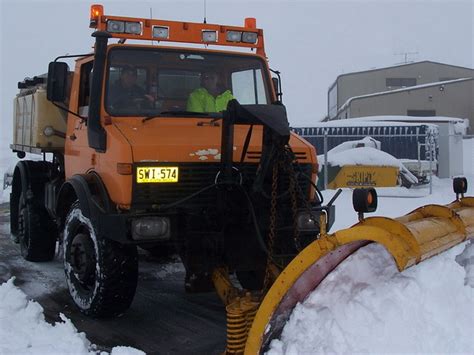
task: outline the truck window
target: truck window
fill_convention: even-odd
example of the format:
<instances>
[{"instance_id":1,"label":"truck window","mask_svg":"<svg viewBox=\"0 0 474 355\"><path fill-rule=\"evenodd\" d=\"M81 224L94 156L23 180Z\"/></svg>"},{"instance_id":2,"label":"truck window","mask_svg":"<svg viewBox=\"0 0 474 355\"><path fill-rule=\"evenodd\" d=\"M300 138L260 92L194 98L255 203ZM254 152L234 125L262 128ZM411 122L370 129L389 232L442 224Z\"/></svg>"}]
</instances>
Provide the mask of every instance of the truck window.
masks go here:
<instances>
[{"instance_id":1,"label":"truck window","mask_svg":"<svg viewBox=\"0 0 474 355\"><path fill-rule=\"evenodd\" d=\"M159 82L158 98L163 100L172 99L185 100L188 98L192 91L200 87L200 73L196 72L180 70L172 70L164 69L159 71L157 84Z\"/></svg>"},{"instance_id":2,"label":"truck window","mask_svg":"<svg viewBox=\"0 0 474 355\"><path fill-rule=\"evenodd\" d=\"M252 69L248 70L240 71L232 73L232 88L233 96L238 100L240 104L267 104L268 102L265 90L264 82L261 69Z\"/></svg>"},{"instance_id":3,"label":"truck window","mask_svg":"<svg viewBox=\"0 0 474 355\"><path fill-rule=\"evenodd\" d=\"M240 54L230 54L212 53L198 50L155 48L117 47L110 50L109 55L106 84L105 107L109 114L115 116L152 116L164 111L181 111L216 112L224 110L228 101L235 98L243 104L267 104L270 100L268 77L264 60L259 57ZM205 97L206 103L201 105L198 101ZM130 77L122 76L126 72L130 72ZM218 96L225 98L217 100Z\"/></svg>"},{"instance_id":4,"label":"truck window","mask_svg":"<svg viewBox=\"0 0 474 355\"><path fill-rule=\"evenodd\" d=\"M93 65L93 61L91 61L82 65L80 73L79 97L78 110L79 115L83 116L87 116L88 114L89 103L90 97L91 77Z\"/></svg>"}]
</instances>

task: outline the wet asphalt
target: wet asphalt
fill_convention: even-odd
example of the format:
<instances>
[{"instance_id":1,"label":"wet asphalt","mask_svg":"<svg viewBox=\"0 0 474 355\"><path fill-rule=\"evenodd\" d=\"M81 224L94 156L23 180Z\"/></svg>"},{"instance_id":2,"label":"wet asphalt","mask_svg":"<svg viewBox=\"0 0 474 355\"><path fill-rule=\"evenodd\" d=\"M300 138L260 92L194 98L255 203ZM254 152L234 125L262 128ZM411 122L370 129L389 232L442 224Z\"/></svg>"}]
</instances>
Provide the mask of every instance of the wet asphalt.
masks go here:
<instances>
[{"instance_id":1,"label":"wet asphalt","mask_svg":"<svg viewBox=\"0 0 474 355\"><path fill-rule=\"evenodd\" d=\"M28 296L41 304L47 321L52 322L60 321L59 313L66 315L80 332L85 332L89 340L97 346L99 350L109 350L115 346L129 346L137 348L149 354L221 354L225 348L225 308L215 293L189 294L184 293L184 270L175 257L166 259L157 259L144 252L140 253L140 270L137 291L130 309L120 317L108 319L95 319L87 317L80 313L72 302L67 289L61 260L57 256L54 261L43 263L34 263L26 261L20 255L19 246L11 241L9 231L9 215L8 204L0 204L0 284L14 276L16 285L24 291Z\"/></svg>"}]
</instances>

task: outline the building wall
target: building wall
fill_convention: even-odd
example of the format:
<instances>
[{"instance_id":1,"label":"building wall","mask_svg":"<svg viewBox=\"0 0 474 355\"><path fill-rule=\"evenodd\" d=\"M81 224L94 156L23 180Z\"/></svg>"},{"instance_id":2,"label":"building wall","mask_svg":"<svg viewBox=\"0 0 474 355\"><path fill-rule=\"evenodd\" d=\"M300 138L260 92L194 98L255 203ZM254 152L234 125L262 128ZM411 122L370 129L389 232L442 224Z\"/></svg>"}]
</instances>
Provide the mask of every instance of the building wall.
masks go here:
<instances>
[{"instance_id":1,"label":"building wall","mask_svg":"<svg viewBox=\"0 0 474 355\"><path fill-rule=\"evenodd\" d=\"M464 68L426 61L417 63L410 64L375 70L348 74L339 76L332 90L330 89L328 95L328 103L329 117L334 119L334 109L330 110L335 105L331 97L337 97L337 107L341 107L349 98L357 96L386 91L393 89L398 89L401 87L387 87L386 82L386 78L416 78L416 85L420 85L435 82L460 78L474 77L474 69Z\"/></svg>"},{"instance_id":2,"label":"building wall","mask_svg":"<svg viewBox=\"0 0 474 355\"><path fill-rule=\"evenodd\" d=\"M383 115L407 115L407 110L434 110L436 116L442 116L462 118L468 118L470 121L470 133L474 132L474 79L471 80L436 86L390 93L362 98L354 99L343 112L339 113L341 118L348 118Z\"/></svg>"}]
</instances>

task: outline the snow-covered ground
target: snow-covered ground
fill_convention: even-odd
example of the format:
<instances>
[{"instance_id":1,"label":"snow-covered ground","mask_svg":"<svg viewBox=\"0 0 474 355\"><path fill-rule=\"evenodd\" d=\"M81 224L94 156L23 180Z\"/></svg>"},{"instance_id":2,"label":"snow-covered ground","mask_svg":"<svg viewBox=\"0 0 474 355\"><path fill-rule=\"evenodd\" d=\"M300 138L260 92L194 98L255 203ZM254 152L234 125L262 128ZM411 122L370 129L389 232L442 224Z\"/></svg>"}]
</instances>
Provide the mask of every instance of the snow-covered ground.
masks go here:
<instances>
[{"instance_id":1,"label":"snow-covered ground","mask_svg":"<svg viewBox=\"0 0 474 355\"><path fill-rule=\"evenodd\" d=\"M401 273L397 271L389 254L382 248L376 245L369 245L353 255L336 269L303 304L298 305L283 332L281 339L272 341L270 354L359 353L474 353L474 309L473 305L474 263L474 243L467 242ZM37 302L28 299L12 279L0 286L0 354L96 354L101 352L64 316L60 316L63 321L52 325L45 321L42 308ZM379 207L376 214L391 217L401 216L419 206L431 203L444 204L454 200L450 179L434 179L433 192L430 196L428 187L379 189ZM337 216L333 230L345 228L357 222L357 215L352 209L350 189L345 189L336 202ZM464 167L469 181L471 195L474 190L474 140L466 140L464 145L465 153ZM14 165L14 157L0 156L0 186L5 171ZM139 350L126 347L115 347L111 354L140 354ZM8 201L8 189L0 195L0 202ZM333 195L334 191L323 191L326 202ZM179 266L173 264L159 272L166 273Z\"/></svg>"},{"instance_id":2,"label":"snow-covered ground","mask_svg":"<svg viewBox=\"0 0 474 355\"><path fill-rule=\"evenodd\" d=\"M29 300L23 292L14 285L14 277L0 285L0 354L62 354L108 354L97 350L95 345L89 342L84 333L79 333L70 320L61 314L62 321L53 325L46 322L44 316L42 307L33 300ZM141 351L130 347L119 346L112 349L111 355L136 355L145 354Z\"/></svg>"}]
</instances>

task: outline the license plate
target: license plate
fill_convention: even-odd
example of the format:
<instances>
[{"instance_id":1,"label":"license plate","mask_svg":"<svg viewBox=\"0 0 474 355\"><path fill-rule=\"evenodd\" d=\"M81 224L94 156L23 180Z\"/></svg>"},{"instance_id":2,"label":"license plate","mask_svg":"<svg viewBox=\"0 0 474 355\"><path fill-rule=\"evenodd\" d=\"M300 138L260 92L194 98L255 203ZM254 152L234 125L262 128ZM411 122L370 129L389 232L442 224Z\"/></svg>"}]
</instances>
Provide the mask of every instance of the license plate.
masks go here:
<instances>
[{"instance_id":1,"label":"license plate","mask_svg":"<svg viewBox=\"0 0 474 355\"><path fill-rule=\"evenodd\" d=\"M137 167L137 183L173 183L178 182L179 168L177 167Z\"/></svg>"}]
</instances>

